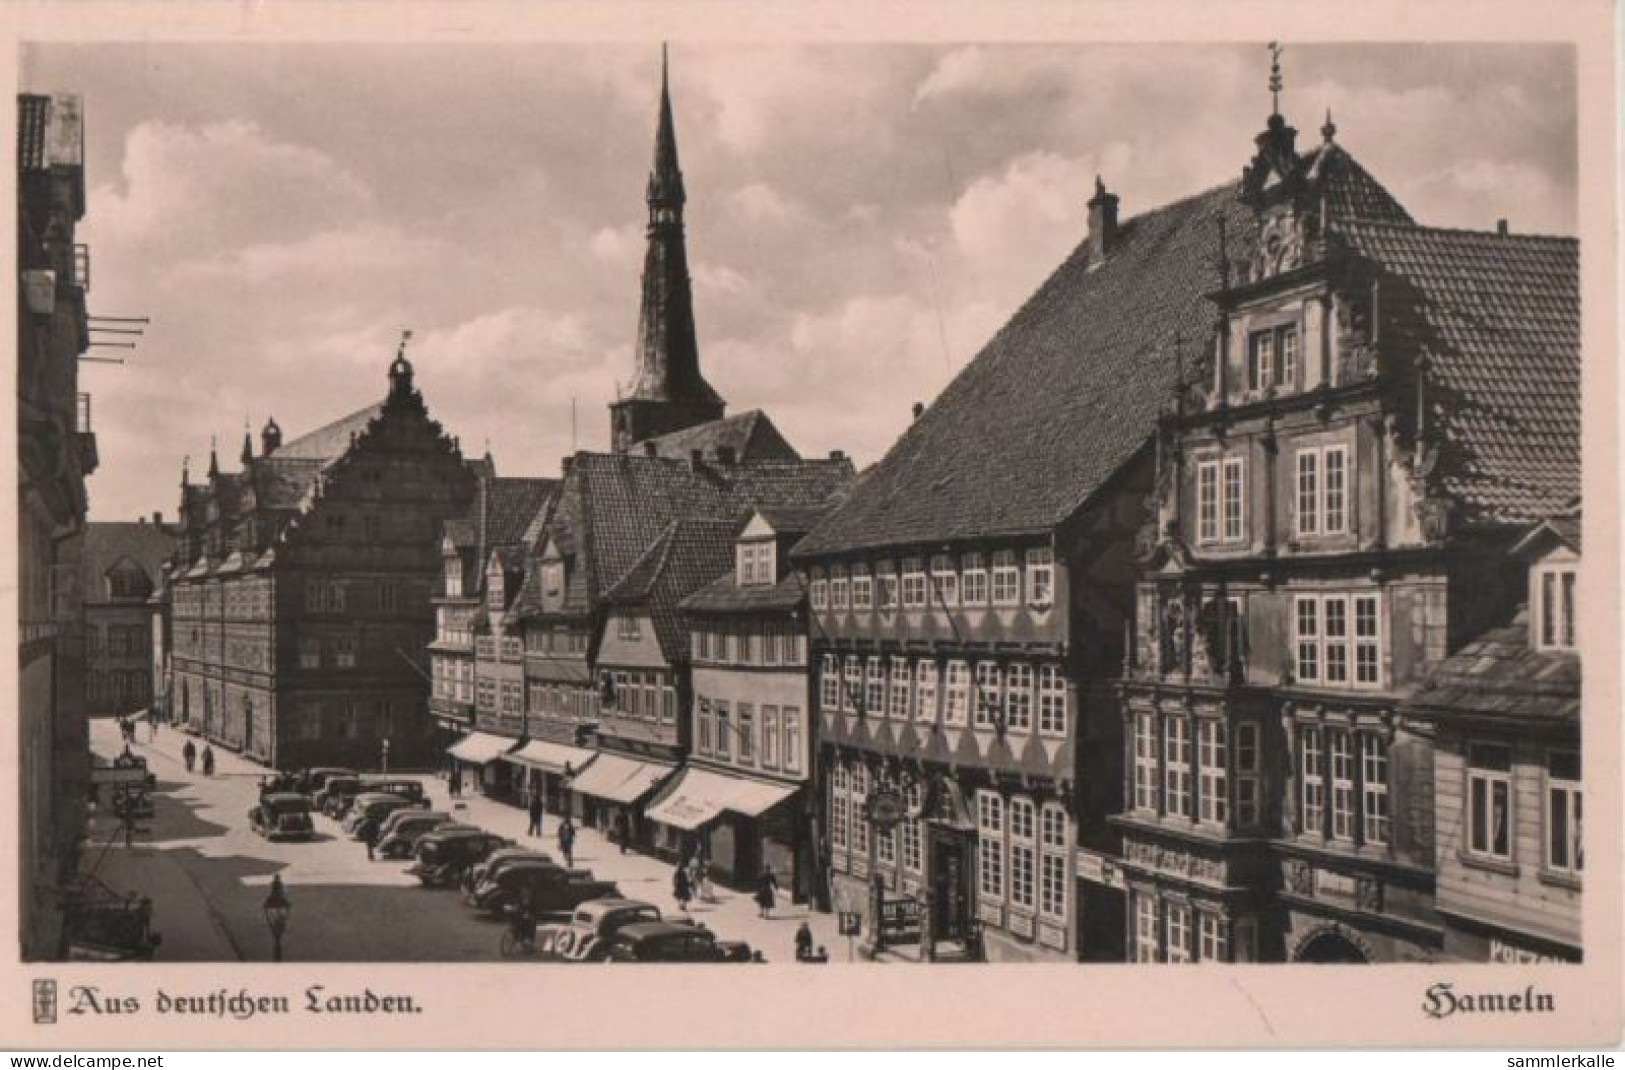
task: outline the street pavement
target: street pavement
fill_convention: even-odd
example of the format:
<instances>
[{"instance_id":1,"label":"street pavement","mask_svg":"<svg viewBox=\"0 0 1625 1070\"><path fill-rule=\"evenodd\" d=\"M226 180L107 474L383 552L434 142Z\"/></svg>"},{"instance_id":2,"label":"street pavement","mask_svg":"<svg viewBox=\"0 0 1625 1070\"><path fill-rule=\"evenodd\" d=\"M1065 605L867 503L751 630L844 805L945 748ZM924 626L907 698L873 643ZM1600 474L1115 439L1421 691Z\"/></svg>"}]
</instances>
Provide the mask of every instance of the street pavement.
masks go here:
<instances>
[{"instance_id":1,"label":"street pavement","mask_svg":"<svg viewBox=\"0 0 1625 1070\"><path fill-rule=\"evenodd\" d=\"M92 819L85 866L118 892L135 891L154 900L154 927L164 939L156 957L164 961L270 961L273 947L261 908L273 874L281 877L293 907L283 949L285 961L376 962L497 961L504 925L465 906L456 891L423 889L402 862L368 862L364 845L345 839L336 822L318 814L315 842L271 843L250 830L247 815L257 798L263 766L217 747L215 776L187 772L180 753L188 736L173 727L160 727L156 740L142 724L134 747L158 779L154 817L141 823L132 847L125 847L120 825L106 810ZM839 962L835 917L791 904L785 894L769 919L760 918L750 892L715 887L715 902L694 902L689 913L724 939L745 940L771 962L793 962L794 934L802 920ZM671 890L671 865L644 855L622 852L592 829L580 828L575 843L575 864L617 884L624 895L653 903L670 917L680 914ZM477 795L450 800L443 780L420 776L435 809L451 809L460 819L557 855L557 816L547 815L542 839L525 836L529 818L521 809ZM109 760L124 747L114 720L92 722L92 750Z\"/></svg>"}]
</instances>

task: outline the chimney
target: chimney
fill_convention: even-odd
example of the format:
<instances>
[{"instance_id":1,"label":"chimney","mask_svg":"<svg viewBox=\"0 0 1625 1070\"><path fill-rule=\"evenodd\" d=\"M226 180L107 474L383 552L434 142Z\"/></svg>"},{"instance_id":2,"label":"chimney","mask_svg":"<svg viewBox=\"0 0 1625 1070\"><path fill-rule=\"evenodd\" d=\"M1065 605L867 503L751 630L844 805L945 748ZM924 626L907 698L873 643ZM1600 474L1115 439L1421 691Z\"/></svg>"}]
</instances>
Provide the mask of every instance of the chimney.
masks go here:
<instances>
[{"instance_id":1,"label":"chimney","mask_svg":"<svg viewBox=\"0 0 1625 1070\"><path fill-rule=\"evenodd\" d=\"M923 414L925 407L922 402L917 401L912 404L912 416L914 420L918 420Z\"/></svg>"},{"instance_id":2,"label":"chimney","mask_svg":"<svg viewBox=\"0 0 1625 1070\"><path fill-rule=\"evenodd\" d=\"M735 451L732 446L718 445L715 450L717 462L721 465L728 466L735 464Z\"/></svg>"},{"instance_id":3,"label":"chimney","mask_svg":"<svg viewBox=\"0 0 1625 1070\"><path fill-rule=\"evenodd\" d=\"M147 517L144 515L138 517L138 524L145 525L147 522Z\"/></svg>"},{"instance_id":4,"label":"chimney","mask_svg":"<svg viewBox=\"0 0 1625 1070\"><path fill-rule=\"evenodd\" d=\"M573 455L565 455L561 461L561 475L567 477L570 475L573 463Z\"/></svg>"},{"instance_id":5,"label":"chimney","mask_svg":"<svg viewBox=\"0 0 1625 1070\"><path fill-rule=\"evenodd\" d=\"M658 455L658 451L657 444L653 439L643 441L644 455L653 457Z\"/></svg>"},{"instance_id":6,"label":"chimney","mask_svg":"<svg viewBox=\"0 0 1625 1070\"><path fill-rule=\"evenodd\" d=\"M690 464L691 470L697 471L703 467L703 450L698 448L690 450Z\"/></svg>"},{"instance_id":7,"label":"chimney","mask_svg":"<svg viewBox=\"0 0 1625 1070\"><path fill-rule=\"evenodd\" d=\"M1504 218L1497 220L1497 234L1501 236L1506 236L1509 232L1508 220Z\"/></svg>"},{"instance_id":8,"label":"chimney","mask_svg":"<svg viewBox=\"0 0 1625 1070\"><path fill-rule=\"evenodd\" d=\"M846 459L844 451L838 449L834 450L831 450L829 454L829 459L833 461L842 461Z\"/></svg>"},{"instance_id":9,"label":"chimney","mask_svg":"<svg viewBox=\"0 0 1625 1070\"><path fill-rule=\"evenodd\" d=\"M1091 266L1101 263L1115 244L1117 233L1119 198L1114 194L1108 193L1101 179L1097 174L1094 196L1087 202L1089 231L1088 236Z\"/></svg>"}]
</instances>

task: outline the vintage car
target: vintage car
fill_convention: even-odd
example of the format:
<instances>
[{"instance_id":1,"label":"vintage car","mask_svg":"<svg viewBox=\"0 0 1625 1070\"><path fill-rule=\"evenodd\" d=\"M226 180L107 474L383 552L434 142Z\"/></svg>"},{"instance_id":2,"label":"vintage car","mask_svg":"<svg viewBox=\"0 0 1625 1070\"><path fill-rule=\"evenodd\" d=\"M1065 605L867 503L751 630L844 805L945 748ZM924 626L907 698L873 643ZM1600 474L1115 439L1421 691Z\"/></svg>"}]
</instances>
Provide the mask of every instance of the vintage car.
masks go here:
<instances>
[{"instance_id":1,"label":"vintage car","mask_svg":"<svg viewBox=\"0 0 1625 1070\"><path fill-rule=\"evenodd\" d=\"M530 956L562 962L602 962L607 958L610 938L624 926L644 922L660 922L660 910L652 904L630 899L612 897L583 902L561 921L539 925L529 950ZM505 944L504 957L517 957L515 947Z\"/></svg>"},{"instance_id":2,"label":"vintage car","mask_svg":"<svg viewBox=\"0 0 1625 1070\"><path fill-rule=\"evenodd\" d=\"M343 823L343 830L352 839L364 842L374 839L381 822L395 812L412 808L412 804L398 795L364 792L355 797Z\"/></svg>"},{"instance_id":3,"label":"vintage car","mask_svg":"<svg viewBox=\"0 0 1625 1070\"><path fill-rule=\"evenodd\" d=\"M395 795L408 801L411 805L427 809L430 803L422 784L416 780L404 779L369 778L361 780L358 793L377 793Z\"/></svg>"},{"instance_id":4,"label":"vintage car","mask_svg":"<svg viewBox=\"0 0 1625 1070\"><path fill-rule=\"evenodd\" d=\"M640 922L624 925L607 940L603 955L603 961L645 963L663 962L680 963L740 962L761 961L744 942L719 941L711 931L698 925L661 921L657 922Z\"/></svg>"},{"instance_id":5,"label":"vintage car","mask_svg":"<svg viewBox=\"0 0 1625 1070\"><path fill-rule=\"evenodd\" d=\"M249 821L253 830L268 839L311 839L314 834L309 798L301 793L267 793L261 797L258 804L249 811Z\"/></svg>"},{"instance_id":6,"label":"vintage car","mask_svg":"<svg viewBox=\"0 0 1625 1070\"><path fill-rule=\"evenodd\" d=\"M494 852L477 866L471 868L465 880L465 889L470 891L487 878L493 876L507 866L520 861L539 861L551 863L553 859L549 853L527 847L516 846L502 848Z\"/></svg>"},{"instance_id":7,"label":"vintage car","mask_svg":"<svg viewBox=\"0 0 1625 1070\"><path fill-rule=\"evenodd\" d=\"M456 887L467 869L485 859L491 852L513 842L481 829L464 827L431 831L420 838L414 852L416 861L406 872L417 877L427 887Z\"/></svg>"},{"instance_id":8,"label":"vintage car","mask_svg":"<svg viewBox=\"0 0 1625 1070\"><path fill-rule=\"evenodd\" d=\"M122 769L139 769L145 772L144 785L145 789L149 791L155 790L157 785L157 776L149 771L147 759L144 755L136 755L127 748L111 762L112 767Z\"/></svg>"},{"instance_id":9,"label":"vintage car","mask_svg":"<svg viewBox=\"0 0 1625 1070\"><path fill-rule=\"evenodd\" d=\"M566 915L581 903L594 899L618 895L620 889L612 882L595 880L589 871L564 869L555 863L543 861L520 861L506 866L493 877L489 876L464 897L467 903L488 913L502 915L526 903L537 918L553 914Z\"/></svg>"},{"instance_id":10,"label":"vintage car","mask_svg":"<svg viewBox=\"0 0 1625 1070\"><path fill-rule=\"evenodd\" d=\"M393 859L410 857L419 838L426 833L456 823L450 814L438 811L425 811L409 808L402 808L386 816L380 824L376 835L374 851L375 857Z\"/></svg>"},{"instance_id":11,"label":"vintage car","mask_svg":"<svg viewBox=\"0 0 1625 1070\"><path fill-rule=\"evenodd\" d=\"M314 796L312 802L314 808L331 817L341 818L355 795L361 791L361 777L354 775L341 775L337 774L327 777L322 787Z\"/></svg>"},{"instance_id":12,"label":"vintage car","mask_svg":"<svg viewBox=\"0 0 1625 1070\"><path fill-rule=\"evenodd\" d=\"M338 777L355 777L359 775L355 770L341 767L316 767L304 771L300 774L301 786L304 792L314 797L322 791L329 780Z\"/></svg>"}]
</instances>

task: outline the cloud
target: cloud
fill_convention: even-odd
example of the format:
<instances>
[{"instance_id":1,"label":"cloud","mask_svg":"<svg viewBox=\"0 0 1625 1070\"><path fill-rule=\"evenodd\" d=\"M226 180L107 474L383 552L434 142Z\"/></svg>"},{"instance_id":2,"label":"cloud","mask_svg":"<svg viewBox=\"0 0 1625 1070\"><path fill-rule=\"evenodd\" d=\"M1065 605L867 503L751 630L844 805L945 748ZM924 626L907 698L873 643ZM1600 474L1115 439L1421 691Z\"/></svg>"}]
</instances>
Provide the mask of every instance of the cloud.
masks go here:
<instances>
[{"instance_id":1,"label":"cloud","mask_svg":"<svg viewBox=\"0 0 1625 1070\"><path fill-rule=\"evenodd\" d=\"M643 228L633 225L621 227L603 227L594 232L589 242L589 248L594 257L604 262L618 265L633 262L643 247Z\"/></svg>"}]
</instances>

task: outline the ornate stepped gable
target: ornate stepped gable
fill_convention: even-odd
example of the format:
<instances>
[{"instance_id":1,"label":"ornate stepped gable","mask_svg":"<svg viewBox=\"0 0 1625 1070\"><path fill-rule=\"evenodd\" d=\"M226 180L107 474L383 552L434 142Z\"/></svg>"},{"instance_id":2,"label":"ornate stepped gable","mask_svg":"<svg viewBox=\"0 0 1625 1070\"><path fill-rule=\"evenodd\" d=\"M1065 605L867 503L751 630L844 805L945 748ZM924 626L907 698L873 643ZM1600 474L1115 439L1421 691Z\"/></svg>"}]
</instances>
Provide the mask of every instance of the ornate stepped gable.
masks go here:
<instances>
[{"instance_id":1,"label":"ornate stepped gable","mask_svg":"<svg viewBox=\"0 0 1625 1070\"><path fill-rule=\"evenodd\" d=\"M1569 239L1444 230L1420 225L1335 139L1329 115L1322 144L1302 154L1293 147L1295 132L1276 116L1258 139L1258 153L1241 180L1129 219L1115 228L1105 254L1086 239L908 429L845 503L797 548L798 557L937 540L984 538L1047 531L1082 507L1148 442L1177 381L1198 379L1221 313L1209 294L1267 279L1333 253L1356 259L1380 275L1385 351L1402 380L1414 380L1415 363L1425 354L1428 429L1436 438L1439 485L1468 521L1523 522L1548 513L1578 490L1578 244Z\"/></svg>"}]
</instances>

